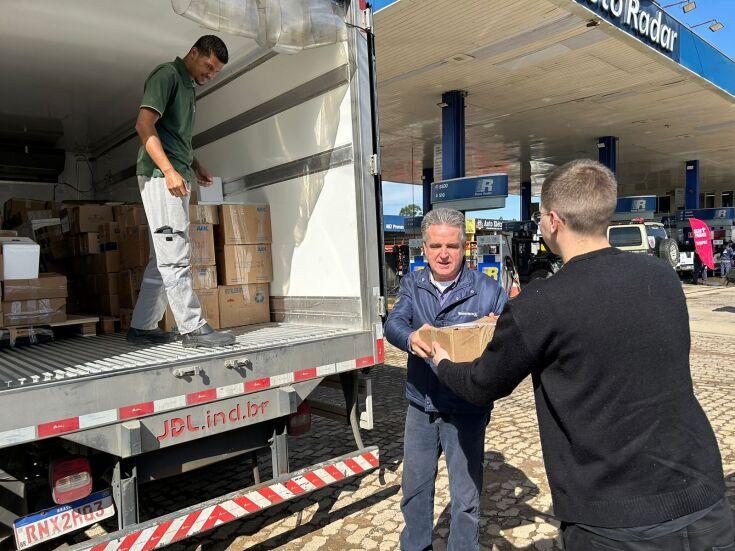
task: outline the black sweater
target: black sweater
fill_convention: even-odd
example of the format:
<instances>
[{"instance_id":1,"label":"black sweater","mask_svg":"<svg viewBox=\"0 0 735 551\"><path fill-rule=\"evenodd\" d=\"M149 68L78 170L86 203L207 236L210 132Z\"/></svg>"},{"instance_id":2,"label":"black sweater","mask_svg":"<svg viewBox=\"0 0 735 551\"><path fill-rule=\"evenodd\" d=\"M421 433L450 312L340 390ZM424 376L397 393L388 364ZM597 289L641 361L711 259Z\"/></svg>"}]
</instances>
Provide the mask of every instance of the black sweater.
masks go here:
<instances>
[{"instance_id":1,"label":"black sweater","mask_svg":"<svg viewBox=\"0 0 735 551\"><path fill-rule=\"evenodd\" d=\"M693 391L689 364L690 334L685 297L675 271L658 259L609 248L574 257L550 279L533 282L515 299L508 302L499 320L494 337L481 357L473 363L440 362L437 369L441 382L472 403L487 404L508 395L530 373L532 377L543 455L552 494L555 516L564 521L603 527L632 527L659 523L704 509L723 497L725 491L720 454L714 433Z\"/></svg>"}]
</instances>

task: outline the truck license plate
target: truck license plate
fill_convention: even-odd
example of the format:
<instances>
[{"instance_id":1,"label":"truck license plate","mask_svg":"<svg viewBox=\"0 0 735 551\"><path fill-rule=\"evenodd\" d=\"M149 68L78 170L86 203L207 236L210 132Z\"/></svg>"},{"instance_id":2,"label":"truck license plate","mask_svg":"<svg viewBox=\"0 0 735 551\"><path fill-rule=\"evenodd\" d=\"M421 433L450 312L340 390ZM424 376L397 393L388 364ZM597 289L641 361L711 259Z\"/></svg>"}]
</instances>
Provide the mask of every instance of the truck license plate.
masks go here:
<instances>
[{"instance_id":1,"label":"truck license plate","mask_svg":"<svg viewBox=\"0 0 735 551\"><path fill-rule=\"evenodd\" d=\"M33 546L98 522L115 514L111 491L107 489L90 495L84 498L65 505L56 507L18 519L14 523L14 531L18 550L27 549Z\"/></svg>"}]
</instances>

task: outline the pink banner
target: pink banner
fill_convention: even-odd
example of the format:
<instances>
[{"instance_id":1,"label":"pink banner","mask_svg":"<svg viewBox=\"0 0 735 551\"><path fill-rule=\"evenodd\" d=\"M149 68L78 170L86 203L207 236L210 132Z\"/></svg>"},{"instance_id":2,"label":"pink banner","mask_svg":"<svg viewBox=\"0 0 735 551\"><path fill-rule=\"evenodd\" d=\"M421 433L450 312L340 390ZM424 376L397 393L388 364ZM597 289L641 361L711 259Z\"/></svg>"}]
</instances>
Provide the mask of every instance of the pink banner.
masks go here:
<instances>
[{"instance_id":1,"label":"pink banner","mask_svg":"<svg viewBox=\"0 0 735 551\"><path fill-rule=\"evenodd\" d=\"M700 220L695 218L690 218L689 220L693 231L693 235L696 252L699 256L703 264L709 268L714 270L714 263L712 242L710 229L707 224Z\"/></svg>"}]
</instances>

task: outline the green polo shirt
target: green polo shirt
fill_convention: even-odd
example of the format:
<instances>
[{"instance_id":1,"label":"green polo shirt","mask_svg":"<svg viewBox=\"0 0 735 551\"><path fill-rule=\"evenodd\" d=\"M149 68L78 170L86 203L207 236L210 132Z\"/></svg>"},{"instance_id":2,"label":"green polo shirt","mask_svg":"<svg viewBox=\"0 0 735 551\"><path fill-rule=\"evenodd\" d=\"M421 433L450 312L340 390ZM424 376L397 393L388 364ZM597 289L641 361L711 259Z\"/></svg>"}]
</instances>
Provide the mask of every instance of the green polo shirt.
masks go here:
<instances>
[{"instance_id":1,"label":"green polo shirt","mask_svg":"<svg viewBox=\"0 0 735 551\"><path fill-rule=\"evenodd\" d=\"M145 82L144 93L140 106L153 109L161 115L155 126L164 150L174 168L190 183L195 179L191 168L193 160L192 136L195 116L195 98L194 81L190 76L182 59L178 57L174 61L162 64L155 68ZM137 158L136 174L149 177L162 177L163 175L143 146L141 146Z\"/></svg>"}]
</instances>

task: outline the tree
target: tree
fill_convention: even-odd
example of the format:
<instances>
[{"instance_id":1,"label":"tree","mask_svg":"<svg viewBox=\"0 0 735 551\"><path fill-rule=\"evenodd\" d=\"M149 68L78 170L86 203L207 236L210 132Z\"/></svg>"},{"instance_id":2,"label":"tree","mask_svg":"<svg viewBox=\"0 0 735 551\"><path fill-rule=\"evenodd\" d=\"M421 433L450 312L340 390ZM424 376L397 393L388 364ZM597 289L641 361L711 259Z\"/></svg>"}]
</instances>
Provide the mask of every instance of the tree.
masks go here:
<instances>
[{"instance_id":1,"label":"tree","mask_svg":"<svg viewBox=\"0 0 735 551\"><path fill-rule=\"evenodd\" d=\"M399 214L400 216L409 217L414 217L422 215L422 208L415 204L410 204L401 208Z\"/></svg>"}]
</instances>

